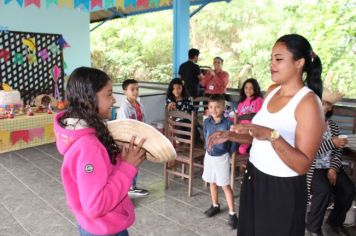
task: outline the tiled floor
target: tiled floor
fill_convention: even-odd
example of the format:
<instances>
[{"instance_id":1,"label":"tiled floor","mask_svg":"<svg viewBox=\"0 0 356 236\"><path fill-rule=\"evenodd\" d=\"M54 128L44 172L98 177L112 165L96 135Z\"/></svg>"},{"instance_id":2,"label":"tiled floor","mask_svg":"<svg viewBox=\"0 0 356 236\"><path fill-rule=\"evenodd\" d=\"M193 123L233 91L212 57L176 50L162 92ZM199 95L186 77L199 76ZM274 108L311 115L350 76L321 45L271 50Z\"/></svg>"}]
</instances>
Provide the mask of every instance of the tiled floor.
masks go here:
<instances>
[{"instance_id":1,"label":"tiled floor","mask_svg":"<svg viewBox=\"0 0 356 236\"><path fill-rule=\"evenodd\" d=\"M77 235L76 224L74 218L67 208L60 178L60 169L62 158L58 153L54 145L50 144L0 155L0 236L42 235L47 236L73 236ZM210 204L209 190L204 187L198 172L193 185L193 197L187 197L187 183L177 178L170 182L170 188L164 192L163 183L163 165L146 162L140 167L139 185L150 190L150 195L146 197L133 199L136 207L136 222L129 230L131 236L142 235L188 236L199 235L225 236L236 235L236 230L230 230L227 225L227 209L225 200L221 198L223 212L214 218L206 218L203 213ZM350 231L356 236L356 230ZM238 204L238 197L236 197L236 207ZM331 231L325 227L326 232ZM240 192L235 189L235 193Z\"/></svg>"}]
</instances>

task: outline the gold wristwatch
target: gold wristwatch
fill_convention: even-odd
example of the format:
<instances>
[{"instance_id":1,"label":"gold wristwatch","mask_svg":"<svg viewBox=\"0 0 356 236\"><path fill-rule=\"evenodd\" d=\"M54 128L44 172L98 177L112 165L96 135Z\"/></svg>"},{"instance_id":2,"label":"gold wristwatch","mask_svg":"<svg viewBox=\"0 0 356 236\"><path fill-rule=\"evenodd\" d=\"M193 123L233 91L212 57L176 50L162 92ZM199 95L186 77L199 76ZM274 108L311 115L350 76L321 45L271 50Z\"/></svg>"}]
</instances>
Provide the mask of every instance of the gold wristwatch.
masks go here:
<instances>
[{"instance_id":1,"label":"gold wristwatch","mask_svg":"<svg viewBox=\"0 0 356 236\"><path fill-rule=\"evenodd\" d=\"M280 133L276 130L272 130L270 134L270 138L269 136L268 141L273 142L279 138L280 137Z\"/></svg>"}]
</instances>

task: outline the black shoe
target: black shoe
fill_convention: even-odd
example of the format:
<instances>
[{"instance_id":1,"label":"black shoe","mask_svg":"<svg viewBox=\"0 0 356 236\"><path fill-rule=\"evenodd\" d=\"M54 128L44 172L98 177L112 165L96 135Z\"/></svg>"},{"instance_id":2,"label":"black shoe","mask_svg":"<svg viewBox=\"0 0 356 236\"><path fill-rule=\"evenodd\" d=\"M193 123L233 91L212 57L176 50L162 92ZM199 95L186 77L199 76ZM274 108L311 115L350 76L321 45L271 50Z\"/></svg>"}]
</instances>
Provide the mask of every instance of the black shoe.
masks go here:
<instances>
[{"instance_id":1,"label":"black shoe","mask_svg":"<svg viewBox=\"0 0 356 236\"><path fill-rule=\"evenodd\" d=\"M236 214L232 215L229 214L228 224L232 229L236 229L237 227L238 221L237 216Z\"/></svg>"},{"instance_id":2,"label":"black shoe","mask_svg":"<svg viewBox=\"0 0 356 236\"><path fill-rule=\"evenodd\" d=\"M331 228L333 232L339 235L344 236L351 236L351 233L349 232L348 231L343 225L338 226L333 224L330 220L330 217L326 222L327 225Z\"/></svg>"},{"instance_id":3,"label":"black shoe","mask_svg":"<svg viewBox=\"0 0 356 236\"><path fill-rule=\"evenodd\" d=\"M145 196L149 194L149 191L148 191L144 189L140 189L136 187L131 187L128 193L128 194L138 196Z\"/></svg>"},{"instance_id":4,"label":"black shoe","mask_svg":"<svg viewBox=\"0 0 356 236\"><path fill-rule=\"evenodd\" d=\"M203 213L205 214L208 216L206 217L211 217L219 213L220 211L220 205L219 203L217 207L214 207L214 205L211 205L211 207Z\"/></svg>"}]
</instances>

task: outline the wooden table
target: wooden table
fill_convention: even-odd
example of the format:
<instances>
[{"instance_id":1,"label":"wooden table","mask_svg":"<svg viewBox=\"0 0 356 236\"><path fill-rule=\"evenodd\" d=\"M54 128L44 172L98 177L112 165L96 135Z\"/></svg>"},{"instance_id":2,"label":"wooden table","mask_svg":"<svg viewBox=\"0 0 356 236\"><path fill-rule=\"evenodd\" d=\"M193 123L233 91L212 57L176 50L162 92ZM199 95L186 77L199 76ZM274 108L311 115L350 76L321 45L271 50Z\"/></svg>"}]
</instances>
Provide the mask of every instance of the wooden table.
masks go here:
<instances>
[{"instance_id":1,"label":"wooden table","mask_svg":"<svg viewBox=\"0 0 356 236\"><path fill-rule=\"evenodd\" d=\"M20 115L12 119L0 119L0 153L4 153L7 152L21 149L40 145L50 143L55 141L53 126L54 117L55 113L51 114L43 113L34 113L34 116Z\"/></svg>"}]
</instances>

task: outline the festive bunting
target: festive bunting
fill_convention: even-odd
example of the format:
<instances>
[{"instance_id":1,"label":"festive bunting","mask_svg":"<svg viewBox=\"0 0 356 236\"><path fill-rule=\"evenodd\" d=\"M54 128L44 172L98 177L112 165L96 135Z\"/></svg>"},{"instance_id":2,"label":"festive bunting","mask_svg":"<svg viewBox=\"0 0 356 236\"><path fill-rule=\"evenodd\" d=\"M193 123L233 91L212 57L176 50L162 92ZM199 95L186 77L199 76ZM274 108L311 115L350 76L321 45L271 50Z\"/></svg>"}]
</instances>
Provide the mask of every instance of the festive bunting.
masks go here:
<instances>
[{"instance_id":1,"label":"festive bunting","mask_svg":"<svg viewBox=\"0 0 356 236\"><path fill-rule=\"evenodd\" d=\"M149 6L152 7L158 7L160 2L160 0L149 0Z\"/></svg>"},{"instance_id":2,"label":"festive bunting","mask_svg":"<svg viewBox=\"0 0 356 236\"><path fill-rule=\"evenodd\" d=\"M62 35L61 37L60 35L60 37L57 42L59 45L61 49L68 47L70 47L70 46L65 40Z\"/></svg>"},{"instance_id":3,"label":"festive bunting","mask_svg":"<svg viewBox=\"0 0 356 236\"><path fill-rule=\"evenodd\" d=\"M74 0L74 8L80 8L80 9L85 11L89 11L89 1L87 0Z\"/></svg>"},{"instance_id":4,"label":"festive bunting","mask_svg":"<svg viewBox=\"0 0 356 236\"><path fill-rule=\"evenodd\" d=\"M16 0L16 1L21 8L23 5L23 0Z\"/></svg>"},{"instance_id":5,"label":"festive bunting","mask_svg":"<svg viewBox=\"0 0 356 236\"><path fill-rule=\"evenodd\" d=\"M104 9L107 9L115 6L116 2L116 0L104 0ZM117 2L119 2L118 0Z\"/></svg>"},{"instance_id":6,"label":"festive bunting","mask_svg":"<svg viewBox=\"0 0 356 236\"><path fill-rule=\"evenodd\" d=\"M4 0L4 4L6 5L10 3L12 0Z\"/></svg>"},{"instance_id":7,"label":"festive bunting","mask_svg":"<svg viewBox=\"0 0 356 236\"><path fill-rule=\"evenodd\" d=\"M27 7L32 4L38 6L36 7L40 8L41 2L40 1L42 0L25 0L25 7Z\"/></svg>"},{"instance_id":8,"label":"festive bunting","mask_svg":"<svg viewBox=\"0 0 356 236\"><path fill-rule=\"evenodd\" d=\"M54 132L53 123L51 124L47 124L44 128L45 132L45 136L46 138L50 138L54 137Z\"/></svg>"},{"instance_id":9,"label":"festive bunting","mask_svg":"<svg viewBox=\"0 0 356 236\"><path fill-rule=\"evenodd\" d=\"M35 54L28 54L27 57L28 62L30 65L34 65L32 64L36 65L37 63L37 58Z\"/></svg>"},{"instance_id":10,"label":"festive bunting","mask_svg":"<svg viewBox=\"0 0 356 236\"><path fill-rule=\"evenodd\" d=\"M64 60L63 63L63 67L65 71L68 67L66 62Z\"/></svg>"},{"instance_id":11,"label":"festive bunting","mask_svg":"<svg viewBox=\"0 0 356 236\"><path fill-rule=\"evenodd\" d=\"M49 49L53 54L57 54L59 51L58 45L54 43L53 43L49 46Z\"/></svg>"},{"instance_id":12,"label":"festive bunting","mask_svg":"<svg viewBox=\"0 0 356 236\"><path fill-rule=\"evenodd\" d=\"M11 141L14 146L19 140L22 140L26 142L27 144L29 141L29 131L27 130L20 130L18 131L13 131L11 134Z\"/></svg>"},{"instance_id":13,"label":"festive bunting","mask_svg":"<svg viewBox=\"0 0 356 236\"><path fill-rule=\"evenodd\" d=\"M158 5L162 6L166 6L167 4L167 6L171 4L171 0L160 0L160 4Z\"/></svg>"},{"instance_id":14,"label":"festive bunting","mask_svg":"<svg viewBox=\"0 0 356 236\"><path fill-rule=\"evenodd\" d=\"M9 33L8 32L9 27L0 25L0 34L4 33L5 34Z\"/></svg>"},{"instance_id":15,"label":"festive bunting","mask_svg":"<svg viewBox=\"0 0 356 236\"><path fill-rule=\"evenodd\" d=\"M124 0L117 0L116 3L116 8L119 9L125 9L124 1L125 2Z\"/></svg>"},{"instance_id":16,"label":"festive bunting","mask_svg":"<svg viewBox=\"0 0 356 236\"><path fill-rule=\"evenodd\" d=\"M61 74L61 72L60 68L56 65L50 70L50 76L51 74L53 81L54 79L54 98L59 99L59 91L57 83L59 78Z\"/></svg>"},{"instance_id":17,"label":"festive bunting","mask_svg":"<svg viewBox=\"0 0 356 236\"><path fill-rule=\"evenodd\" d=\"M149 0L137 0L137 7L141 7L139 6L146 8L150 7L149 6Z\"/></svg>"},{"instance_id":18,"label":"festive bunting","mask_svg":"<svg viewBox=\"0 0 356 236\"><path fill-rule=\"evenodd\" d=\"M102 0L91 0L91 9L94 9L97 5L97 7L102 8Z\"/></svg>"},{"instance_id":19,"label":"festive bunting","mask_svg":"<svg viewBox=\"0 0 356 236\"><path fill-rule=\"evenodd\" d=\"M42 49L42 50L38 52L38 54L42 59L43 60L47 60L49 56L48 53L47 49L45 48L46 49Z\"/></svg>"},{"instance_id":20,"label":"festive bunting","mask_svg":"<svg viewBox=\"0 0 356 236\"><path fill-rule=\"evenodd\" d=\"M27 46L30 51L35 52L36 50L36 46L34 38L26 38L28 39L24 38L26 39L22 39L22 43L26 46Z\"/></svg>"},{"instance_id":21,"label":"festive bunting","mask_svg":"<svg viewBox=\"0 0 356 236\"><path fill-rule=\"evenodd\" d=\"M0 144L7 145L11 144L10 143L10 133L9 131L1 130L0 131Z\"/></svg>"},{"instance_id":22,"label":"festive bunting","mask_svg":"<svg viewBox=\"0 0 356 236\"><path fill-rule=\"evenodd\" d=\"M24 59L22 54L20 53L15 53L14 57L13 58L13 62L17 64L22 65L24 63Z\"/></svg>"},{"instance_id":23,"label":"festive bunting","mask_svg":"<svg viewBox=\"0 0 356 236\"><path fill-rule=\"evenodd\" d=\"M73 9L73 1L71 0L57 0L59 1L58 4L60 7L66 7L72 9Z\"/></svg>"},{"instance_id":24,"label":"festive bunting","mask_svg":"<svg viewBox=\"0 0 356 236\"><path fill-rule=\"evenodd\" d=\"M131 6L131 7L136 8L137 7L136 2L136 0L125 0L124 3L125 8L127 8Z\"/></svg>"},{"instance_id":25,"label":"festive bunting","mask_svg":"<svg viewBox=\"0 0 356 236\"><path fill-rule=\"evenodd\" d=\"M5 63L6 62L9 60L10 56L10 52L8 50L4 49L0 49L0 60L3 59L4 59Z\"/></svg>"},{"instance_id":26,"label":"festive bunting","mask_svg":"<svg viewBox=\"0 0 356 236\"><path fill-rule=\"evenodd\" d=\"M46 0L46 5L47 9L51 4L53 4L57 6L58 4L58 0Z\"/></svg>"},{"instance_id":27,"label":"festive bunting","mask_svg":"<svg viewBox=\"0 0 356 236\"><path fill-rule=\"evenodd\" d=\"M34 129L29 129L29 141L31 141L36 137L40 139L42 139L43 138L44 130L43 128L32 128Z\"/></svg>"}]
</instances>

